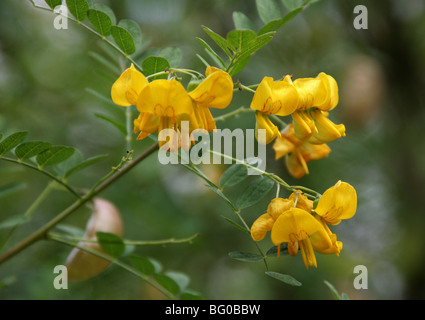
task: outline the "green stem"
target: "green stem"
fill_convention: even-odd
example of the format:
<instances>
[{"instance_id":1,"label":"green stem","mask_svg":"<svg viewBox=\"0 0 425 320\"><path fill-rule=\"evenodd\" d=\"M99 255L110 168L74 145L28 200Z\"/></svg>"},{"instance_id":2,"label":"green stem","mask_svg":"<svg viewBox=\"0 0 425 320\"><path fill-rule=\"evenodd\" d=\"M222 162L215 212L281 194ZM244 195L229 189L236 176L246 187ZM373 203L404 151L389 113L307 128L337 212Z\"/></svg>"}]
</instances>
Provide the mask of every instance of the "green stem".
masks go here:
<instances>
[{"instance_id":1,"label":"green stem","mask_svg":"<svg viewBox=\"0 0 425 320\"><path fill-rule=\"evenodd\" d=\"M249 108L243 107L241 107L231 112L225 114L221 116L215 118L213 119L217 122L220 121L224 121L232 117L237 116L242 113L248 113L255 112L255 110Z\"/></svg>"},{"instance_id":2,"label":"green stem","mask_svg":"<svg viewBox=\"0 0 425 320\"><path fill-rule=\"evenodd\" d=\"M81 195L70 186L66 183L60 179L48 172L34 165L14 159L6 157L1 157L0 160L2 160L22 165L26 167L37 171L47 176L51 179L55 181L64 187L68 190L74 195L78 198L81 198Z\"/></svg>"},{"instance_id":3,"label":"green stem","mask_svg":"<svg viewBox=\"0 0 425 320\"><path fill-rule=\"evenodd\" d=\"M53 234L48 234L47 239L63 244L73 247L75 247L81 250L89 253L106 260L126 270L147 282L160 291L169 298L172 299L174 298L174 295L167 290L156 282L151 278L143 274L126 264L118 260L94 250L72 243L61 237L57 235Z\"/></svg>"},{"instance_id":4,"label":"green stem","mask_svg":"<svg viewBox=\"0 0 425 320\"><path fill-rule=\"evenodd\" d=\"M156 143L150 147L133 161L123 166L121 170L116 171L111 175L104 181L100 184L96 184L90 191L67 208L58 215L32 234L20 242L12 248L0 256L0 264L14 256L37 241L46 237L47 232L51 229L90 200L95 196L107 188L126 173L151 154L158 150L158 144Z\"/></svg>"}]
</instances>

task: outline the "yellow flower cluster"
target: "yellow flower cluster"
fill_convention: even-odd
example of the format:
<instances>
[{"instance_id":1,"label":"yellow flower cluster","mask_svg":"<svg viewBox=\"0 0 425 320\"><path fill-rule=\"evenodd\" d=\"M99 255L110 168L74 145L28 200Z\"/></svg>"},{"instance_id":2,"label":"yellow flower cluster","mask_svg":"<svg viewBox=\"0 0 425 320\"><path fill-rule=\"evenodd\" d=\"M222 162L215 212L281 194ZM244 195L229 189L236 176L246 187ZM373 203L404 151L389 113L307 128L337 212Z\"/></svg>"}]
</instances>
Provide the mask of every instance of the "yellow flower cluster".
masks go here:
<instances>
[{"instance_id":1,"label":"yellow flower cluster","mask_svg":"<svg viewBox=\"0 0 425 320\"><path fill-rule=\"evenodd\" d=\"M274 147L276 154L276 159L286 156L286 164L291 175L299 179L309 172L306 163L310 160L320 159L327 156L330 150L326 143L333 141L345 135L345 126L341 124L335 124L328 118L330 110L334 109L338 103L338 87L334 78L324 73L320 73L316 78L303 78L293 81L289 75L285 76L283 80L275 81L269 77L263 78L255 93L250 108L256 111L256 129L266 129L266 140L258 143L268 144L277 138ZM292 115L293 123L282 132L273 124L267 115L285 116Z\"/></svg>"},{"instance_id":2,"label":"yellow flower cluster","mask_svg":"<svg viewBox=\"0 0 425 320\"><path fill-rule=\"evenodd\" d=\"M335 185L327 190L321 197L315 209L313 209L313 201L309 199L301 193L293 192L288 199L276 198L271 201L265 214L261 215L253 224L251 228L251 235L254 241L259 241L265 238L268 231L271 231L271 240L278 249L278 256L280 253L280 245L286 242L289 255L295 256L300 249L305 267L317 267L317 263L314 251L324 254L334 254L339 255L343 245L341 241L337 241L337 236L329 229L328 225L335 225L340 224L341 220L348 219L354 216L357 206L357 195L355 189L347 183L338 181Z\"/></svg>"},{"instance_id":3,"label":"yellow flower cluster","mask_svg":"<svg viewBox=\"0 0 425 320\"><path fill-rule=\"evenodd\" d=\"M118 105L126 107L135 104L140 114L134 121L134 131L139 134L137 139L143 139L156 131L160 134L158 138L160 147L166 144L171 146L170 150L175 152L181 147L187 150L190 146L190 141L180 134L181 121L189 121L189 128L191 140L193 130L205 130L209 132L217 128L209 108L225 109L230 103L233 95L233 81L229 74L219 69L212 67L206 68L206 78L192 91L188 93L180 82L174 79L168 80L163 79L155 80L149 83L145 76L133 66L125 70L115 82L112 87L111 94L112 100ZM162 129L170 129L168 132ZM161 134L168 137L162 137Z\"/></svg>"}]
</instances>

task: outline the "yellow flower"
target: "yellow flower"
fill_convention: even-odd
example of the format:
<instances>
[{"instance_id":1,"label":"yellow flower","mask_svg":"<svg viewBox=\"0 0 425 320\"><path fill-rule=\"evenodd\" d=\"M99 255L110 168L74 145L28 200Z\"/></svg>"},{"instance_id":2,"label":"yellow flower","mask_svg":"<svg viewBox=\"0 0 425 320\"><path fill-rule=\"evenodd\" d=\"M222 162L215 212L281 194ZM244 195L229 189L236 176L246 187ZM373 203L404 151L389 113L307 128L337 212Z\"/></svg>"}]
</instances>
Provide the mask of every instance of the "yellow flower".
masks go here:
<instances>
[{"instance_id":1,"label":"yellow flower","mask_svg":"<svg viewBox=\"0 0 425 320\"><path fill-rule=\"evenodd\" d=\"M316 107L305 111L296 111L292 116L295 133L300 140L307 140L311 143L316 144L321 144L333 141L341 137L345 136L345 126L342 124L334 124L328 117L328 112L319 110Z\"/></svg>"},{"instance_id":2,"label":"yellow flower","mask_svg":"<svg viewBox=\"0 0 425 320\"><path fill-rule=\"evenodd\" d=\"M251 109L256 110L256 132L258 138L258 129L266 129L266 141L260 141L258 143L267 144L274 140L278 135L280 137L279 130L270 120L267 116L267 114L271 114L279 116L285 116L289 115L295 111L299 102L300 98L297 90L291 82L283 80L279 81L275 81L270 77L264 77L257 89L252 100L250 107Z\"/></svg>"},{"instance_id":3,"label":"yellow flower","mask_svg":"<svg viewBox=\"0 0 425 320\"><path fill-rule=\"evenodd\" d=\"M180 123L184 118L189 116L193 112L192 101L181 83L175 80L167 80L161 79L150 82L140 93L137 102L137 108L140 113L139 117L134 122L135 132L140 132L138 139L142 139L154 132L160 132L158 137L160 148L167 142L170 142L172 151L177 151L181 142L179 132ZM188 149L188 142L186 142L184 147ZM168 134L170 139L165 139Z\"/></svg>"},{"instance_id":4,"label":"yellow flower","mask_svg":"<svg viewBox=\"0 0 425 320\"><path fill-rule=\"evenodd\" d=\"M280 215L284 212L290 209L294 206L294 202L292 199L274 198L270 203L268 207L267 212L259 217L253 224L251 228L251 235L254 241L258 241L262 240L266 236L267 232L271 230L275 222Z\"/></svg>"},{"instance_id":5,"label":"yellow flower","mask_svg":"<svg viewBox=\"0 0 425 320\"><path fill-rule=\"evenodd\" d=\"M230 104L233 96L233 82L231 77L228 73L213 67L207 67L206 72L206 79L201 82L194 90L189 93L190 98L193 100L193 108L194 112L190 119L192 129L198 128L206 130L209 132L216 129L216 124L210 112L209 108L224 109Z\"/></svg>"},{"instance_id":6,"label":"yellow flower","mask_svg":"<svg viewBox=\"0 0 425 320\"><path fill-rule=\"evenodd\" d=\"M278 217L273 225L271 232L271 241L279 248L282 243L287 243L288 253L293 256L295 256L300 248L304 263L307 268L312 267L317 267L317 263L312 243L310 239L313 235L319 237L321 243L325 244L325 247L332 247L332 242L322 224L309 213L303 209L297 208L291 208L283 213Z\"/></svg>"},{"instance_id":7,"label":"yellow flower","mask_svg":"<svg viewBox=\"0 0 425 320\"><path fill-rule=\"evenodd\" d=\"M357 197L356 190L349 184L345 182L338 181L334 186L326 190L324 194L321 197L314 211L328 224L333 225L339 224L343 219L349 219L354 216L357 208Z\"/></svg>"},{"instance_id":8,"label":"yellow flower","mask_svg":"<svg viewBox=\"0 0 425 320\"><path fill-rule=\"evenodd\" d=\"M148 83L146 77L140 72L136 70L133 64L131 64L130 68L126 69L114 83L111 90L111 97L114 103L118 105L126 107L132 105L136 105L139 94Z\"/></svg>"},{"instance_id":9,"label":"yellow flower","mask_svg":"<svg viewBox=\"0 0 425 320\"><path fill-rule=\"evenodd\" d=\"M294 127L291 123L282 131L281 136L277 138L273 146L276 160L277 160L285 156L286 167L291 175L296 178L300 178L309 173L307 163L311 160L318 160L327 157L331 150L326 144L315 145L310 143L307 141L302 141L298 139L295 133Z\"/></svg>"},{"instance_id":10,"label":"yellow flower","mask_svg":"<svg viewBox=\"0 0 425 320\"><path fill-rule=\"evenodd\" d=\"M299 110L306 110L315 107L324 111L329 111L336 107L338 103L338 87L334 78L322 72L315 78L303 78L297 79L292 83L297 89L301 98L297 108ZM285 78L289 81L290 81L290 78Z\"/></svg>"},{"instance_id":11,"label":"yellow flower","mask_svg":"<svg viewBox=\"0 0 425 320\"><path fill-rule=\"evenodd\" d=\"M336 234L332 233L324 219L317 215L315 217L322 225L331 240L332 244L330 247L329 243L323 239L320 234L313 234L310 238L313 248L317 252L324 254L334 254L339 255L340 251L342 250L343 244L341 241L337 241L337 237Z\"/></svg>"}]
</instances>

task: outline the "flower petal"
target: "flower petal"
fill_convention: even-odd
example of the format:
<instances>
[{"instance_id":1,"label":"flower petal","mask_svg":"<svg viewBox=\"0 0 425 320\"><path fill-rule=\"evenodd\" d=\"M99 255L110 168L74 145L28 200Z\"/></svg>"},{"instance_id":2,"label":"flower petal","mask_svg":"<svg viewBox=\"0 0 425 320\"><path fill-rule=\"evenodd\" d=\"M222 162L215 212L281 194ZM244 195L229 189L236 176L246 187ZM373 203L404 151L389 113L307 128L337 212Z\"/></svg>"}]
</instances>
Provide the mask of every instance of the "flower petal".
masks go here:
<instances>
[{"instance_id":1,"label":"flower petal","mask_svg":"<svg viewBox=\"0 0 425 320\"><path fill-rule=\"evenodd\" d=\"M273 220L277 220L278 217L286 211L294 207L294 202L292 199L274 198L270 203L268 207L267 212L273 219Z\"/></svg>"},{"instance_id":2,"label":"flower petal","mask_svg":"<svg viewBox=\"0 0 425 320\"><path fill-rule=\"evenodd\" d=\"M266 236L267 232L271 230L275 221L268 213L266 213L257 218L256 220L253 224L251 228L251 235L254 241L258 241L262 240Z\"/></svg>"},{"instance_id":3,"label":"flower petal","mask_svg":"<svg viewBox=\"0 0 425 320\"><path fill-rule=\"evenodd\" d=\"M184 114L190 114L193 112L192 101L181 83L176 80L171 80L159 79L161 80L156 80L148 84L141 92L137 101L137 109L141 112L145 112L153 114L160 117L165 117L172 118L173 122L177 122L177 116Z\"/></svg>"},{"instance_id":4,"label":"flower petal","mask_svg":"<svg viewBox=\"0 0 425 320\"><path fill-rule=\"evenodd\" d=\"M148 83L148 82L144 75L140 72L136 70L132 63L130 68L126 69L114 83L111 90L111 97L114 103L121 106L125 106L136 105L139 94Z\"/></svg>"},{"instance_id":5,"label":"flower petal","mask_svg":"<svg viewBox=\"0 0 425 320\"><path fill-rule=\"evenodd\" d=\"M229 105L232 99L233 95L233 81L231 77L228 73L216 68L208 67L206 71L207 78L200 83L195 90L191 91L189 95L198 105L199 107L224 109Z\"/></svg>"},{"instance_id":6,"label":"flower petal","mask_svg":"<svg viewBox=\"0 0 425 320\"><path fill-rule=\"evenodd\" d=\"M345 135L345 126L342 124L336 125L330 120L318 109L311 112L312 119L313 119L316 126L318 132L313 134L314 140L310 141L310 143L314 143L318 141L325 143L333 141Z\"/></svg>"},{"instance_id":7,"label":"flower petal","mask_svg":"<svg viewBox=\"0 0 425 320\"><path fill-rule=\"evenodd\" d=\"M259 111L257 111L255 115L256 119L256 126L255 131L256 137L258 142L262 144L268 144L272 142L276 137L280 137L281 135L279 130L277 126L273 124L271 120L269 119L267 115ZM262 129L266 130L266 136L265 141L258 136L258 129Z\"/></svg>"}]
</instances>

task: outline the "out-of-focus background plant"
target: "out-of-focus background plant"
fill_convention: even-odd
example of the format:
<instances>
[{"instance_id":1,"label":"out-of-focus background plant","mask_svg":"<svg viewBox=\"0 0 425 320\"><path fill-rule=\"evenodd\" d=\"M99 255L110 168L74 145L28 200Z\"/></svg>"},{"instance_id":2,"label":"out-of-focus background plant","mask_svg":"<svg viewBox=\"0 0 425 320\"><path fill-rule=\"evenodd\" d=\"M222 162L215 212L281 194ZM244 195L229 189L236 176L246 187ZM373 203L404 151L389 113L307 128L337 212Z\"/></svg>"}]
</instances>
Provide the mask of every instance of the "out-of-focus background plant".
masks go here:
<instances>
[{"instance_id":1,"label":"out-of-focus background plant","mask_svg":"<svg viewBox=\"0 0 425 320\"><path fill-rule=\"evenodd\" d=\"M347 127L347 136L330 144L332 151L328 158L309 164L310 174L297 181L289 176L282 160L275 162L272 148L268 148L267 171L276 173L292 184L303 185L322 192L340 179L354 185L358 194L358 208L355 217L340 226L338 239L344 242L344 248L339 257L317 255L318 268L306 270L301 259L286 256L268 261L275 270L290 274L303 283L302 287L291 287L264 276L264 264L244 263L230 259L227 252L256 250L253 242L223 218L234 218L234 214L223 200L204 186L204 181L177 165L162 166L153 155L101 195L114 203L122 215L125 237L131 239L151 239L184 238L200 233L191 243L138 247L136 251L165 262L167 269L178 270L190 275L191 287L210 299L327 299L333 297L323 281L328 281L352 299L425 299L424 207L425 173L425 142L421 134L425 120L423 88L425 84L425 2L421 0L402 1L349 1L323 0L313 4L280 30L270 43L253 56L248 66L238 76L244 84L259 83L264 75L278 78L291 73L295 78L312 77L323 71L337 79L340 91L339 107L332 114ZM100 62L99 56L105 43L71 22L68 30L56 30L53 26L54 15L35 9L30 2L6 0L0 5L0 132L30 131L31 139L72 146L80 150L85 158L104 153L111 155L83 174L73 177L75 184L88 187L118 162L126 150L125 142L113 127L96 117L96 113L124 117L121 108L98 99L93 91L108 95L114 79ZM204 50L196 38L206 36L201 26L206 26L223 35L233 28L232 13L239 10L261 26L254 1L180 1L163 0L159 1L101 1L112 8L119 19L129 18L138 22L152 53L165 47L176 46L182 49L182 65L199 70L205 69L195 54ZM0 298L5 299L161 299L163 295L133 275L113 266L95 278L71 285L67 291L53 288L53 267L64 263L71 249L52 242L42 241L0 266ZM25 179L25 185L18 184L13 193L0 197L0 222L18 212L24 212L46 185L46 178L12 164L2 163L0 169L0 187ZM13 236L12 241L23 237L62 210L64 203L72 203L72 196L55 190L50 200L39 207L30 225L24 224ZM368 12L368 30L357 30L353 27L354 7L360 4L366 5ZM252 114L243 114L217 126L231 128L252 128L256 125ZM368 290L356 290L353 286L355 265L368 267ZM271 195L243 212L244 219L250 224L264 212ZM83 208L66 220L67 224L84 227L91 212ZM212 181L218 181L226 166L210 165L202 168ZM231 106L249 106L251 96L246 92L236 92ZM240 195L240 188L228 189L229 197ZM133 145L137 150L142 148L143 142Z\"/></svg>"}]
</instances>

